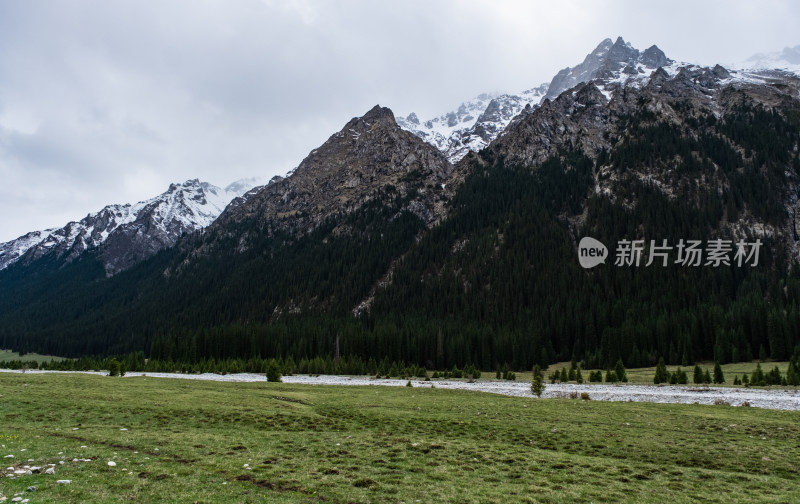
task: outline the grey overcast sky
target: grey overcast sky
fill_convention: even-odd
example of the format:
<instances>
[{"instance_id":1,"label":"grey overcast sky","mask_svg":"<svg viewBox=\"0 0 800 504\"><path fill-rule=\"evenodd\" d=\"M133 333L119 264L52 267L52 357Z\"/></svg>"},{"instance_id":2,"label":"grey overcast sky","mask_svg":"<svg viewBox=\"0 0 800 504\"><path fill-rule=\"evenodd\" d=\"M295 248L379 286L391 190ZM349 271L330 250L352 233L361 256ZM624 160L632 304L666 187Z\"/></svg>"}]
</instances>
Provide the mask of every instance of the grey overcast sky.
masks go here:
<instances>
[{"instance_id":1,"label":"grey overcast sky","mask_svg":"<svg viewBox=\"0 0 800 504\"><path fill-rule=\"evenodd\" d=\"M621 36L641 50L655 43L672 59L705 64L740 62L756 52L772 52L800 44L800 1L629 1L309 0L69 0L0 0L0 243L33 230L62 226L110 203L134 202L161 194L170 183L196 178L222 186L240 178L284 174L349 120L377 104L390 107L400 116L415 111L423 119L434 117L485 91L519 92L549 80L561 68L577 64L603 39Z\"/></svg>"}]
</instances>

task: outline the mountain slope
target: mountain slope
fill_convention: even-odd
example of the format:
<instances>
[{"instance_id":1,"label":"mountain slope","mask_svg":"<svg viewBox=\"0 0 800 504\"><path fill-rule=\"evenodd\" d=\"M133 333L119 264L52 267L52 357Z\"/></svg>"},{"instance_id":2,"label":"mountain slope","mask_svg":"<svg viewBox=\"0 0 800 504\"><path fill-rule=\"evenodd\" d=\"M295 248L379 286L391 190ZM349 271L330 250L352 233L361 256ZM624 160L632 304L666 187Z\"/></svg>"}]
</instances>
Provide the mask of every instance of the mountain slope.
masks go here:
<instances>
[{"instance_id":1,"label":"mountain slope","mask_svg":"<svg viewBox=\"0 0 800 504\"><path fill-rule=\"evenodd\" d=\"M31 232L17 239L0 245L0 270L14 263L29 264L45 256L50 256L64 262L70 262L88 250L99 249L107 274L112 275L127 268L165 248L173 246L182 235L201 229L212 223L230 201L250 188L250 181L244 181L225 189L195 179L179 184L172 184L166 192L154 198L134 204L108 205L98 212L90 214L78 222L71 222L62 228Z\"/></svg>"},{"instance_id":2,"label":"mountain slope","mask_svg":"<svg viewBox=\"0 0 800 504\"><path fill-rule=\"evenodd\" d=\"M408 209L430 226L444 215L443 204L449 193L446 185L453 180L453 167L440 152L399 127L390 109L376 106L362 117L354 118L322 145L312 151L288 177L274 179L272 183L249 195L246 201L239 202L221 215L210 231L223 229L232 222L255 219L271 227L293 232L304 232L314 229L331 216L351 213L373 199L387 197L408 199Z\"/></svg>"}]
</instances>

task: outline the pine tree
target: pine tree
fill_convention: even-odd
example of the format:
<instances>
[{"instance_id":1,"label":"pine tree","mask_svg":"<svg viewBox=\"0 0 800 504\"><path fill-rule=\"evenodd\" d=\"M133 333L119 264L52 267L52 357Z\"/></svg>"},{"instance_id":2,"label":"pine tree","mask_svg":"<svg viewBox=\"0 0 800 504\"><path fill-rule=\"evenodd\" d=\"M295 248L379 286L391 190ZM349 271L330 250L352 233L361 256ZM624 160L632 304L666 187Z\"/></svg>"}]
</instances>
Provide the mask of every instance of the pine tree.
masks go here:
<instances>
[{"instance_id":1,"label":"pine tree","mask_svg":"<svg viewBox=\"0 0 800 504\"><path fill-rule=\"evenodd\" d=\"M281 375L280 368L275 359L271 359L267 364L266 373L266 377L269 383L276 382L281 382Z\"/></svg>"},{"instance_id":2,"label":"pine tree","mask_svg":"<svg viewBox=\"0 0 800 504\"><path fill-rule=\"evenodd\" d=\"M625 368L623 364L622 358L619 358L615 365L615 372L617 380L621 382L628 382Z\"/></svg>"},{"instance_id":3,"label":"pine tree","mask_svg":"<svg viewBox=\"0 0 800 504\"><path fill-rule=\"evenodd\" d=\"M703 372L699 365L696 364L694 368L693 383L696 384L700 384L704 383L704 379Z\"/></svg>"},{"instance_id":4,"label":"pine tree","mask_svg":"<svg viewBox=\"0 0 800 504\"><path fill-rule=\"evenodd\" d=\"M667 383L670 379L670 373L667 371L664 359L662 356L659 360L657 365L653 382L656 384Z\"/></svg>"},{"instance_id":5,"label":"pine tree","mask_svg":"<svg viewBox=\"0 0 800 504\"><path fill-rule=\"evenodd\" d=\"M714 371L714 375L713 380L715 384L721 384L725 383L725 381L723 373L719 361L717 361L716 363L715 361Z\"/></svg>"},{"instance_id":6,"label":"pine tree","mask_svg":"<svg viewBox=\"0 0 800 504\"><path fill-rule=\"evenodd\" d=\"M800 385L800 374L795 366L794 361L789 361L788 370L787 368L786 378L787 384L792 386L796 386Z\"/></svg>"},{"instance_id":7,"label":"pine tree","mask_svg":"<svg viewBox=\"0 0 800 504\"><path fill-rule=\"evenodd\" d=\"M538 397L541 397L545 389L545 385L543 381L541 376L535 373L531 385L531 389L532 393Z\"/></svg>"}]
</instances>

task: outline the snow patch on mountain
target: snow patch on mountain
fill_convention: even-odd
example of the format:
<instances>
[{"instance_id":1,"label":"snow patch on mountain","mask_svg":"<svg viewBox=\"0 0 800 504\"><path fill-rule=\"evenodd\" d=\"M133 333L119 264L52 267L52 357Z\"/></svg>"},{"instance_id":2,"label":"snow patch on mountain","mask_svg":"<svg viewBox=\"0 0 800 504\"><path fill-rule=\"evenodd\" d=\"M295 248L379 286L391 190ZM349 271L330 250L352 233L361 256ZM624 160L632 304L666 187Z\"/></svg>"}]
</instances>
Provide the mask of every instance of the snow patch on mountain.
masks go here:
<instances>
[{"instance_id":1,"label":"snow patch on mountain","mask_svg":"<svg viewBox=\"0 0 800 504\"><path fill-rule=\"evenodd\" d=\"M502 94L484 93L471 100L464 102L455 110L426 121L420 121L417 115L413 112L406 117L397 117L396 121L399 126L434 146L448 157L452 164L463 158L469 151L478 151L490 143L508 124L516 116L528 105L537 106L548 87L544 85L515 94Z\"/></svg>"}]
</instances>

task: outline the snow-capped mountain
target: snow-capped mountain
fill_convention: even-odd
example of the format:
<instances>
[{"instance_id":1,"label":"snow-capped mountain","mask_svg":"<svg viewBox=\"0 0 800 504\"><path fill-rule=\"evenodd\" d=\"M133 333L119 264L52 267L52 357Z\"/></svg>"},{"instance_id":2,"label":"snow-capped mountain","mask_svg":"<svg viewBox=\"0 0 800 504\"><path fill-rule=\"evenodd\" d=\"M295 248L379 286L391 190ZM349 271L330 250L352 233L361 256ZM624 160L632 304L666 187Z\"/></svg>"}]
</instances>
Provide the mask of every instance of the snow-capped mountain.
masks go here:
<instances>
[{"instance_id":1,"label":"snow-capped mountain","mask_svg":"<svg viewBox=\"0 0 800 504\"><path fill-rule=\"evenodd\" d=\"M581 83L598 80L600 84L609 84L618 83L624 85L630 81L640 80L649 78L650 74L658 68L668 66L674 63L658 47L654 45L642 52L636 49L619 36L614 43L610 38L602 41L592 52L587 55L582 63L573 67L564 68L554 76L544 97L552 100L564 91Z\"/></svg>"},{"instance_id":2,"label":"snow-capped mountain","mask_svg":"<svg viewBox=\"0 0 800 504\"><path fill-rule=\"evenodd\" d=\"M90 214L78 222L71 222L61 228L32 232L6 243L0 244L0 270L18 261L30 262L48 255L55 260L70 262L87 250L98 249L108 275L112 275L125 269L167 247L174 245L179 237L184 234L204 228L213 222L231 200L248 191L257 181L253 179L238 181L223 189L195 179L179 184L171 184L166 192L154 198L134 204L112 204L95 213Z\"/></svg>"},{"instance_id":3,"label":"snow-capped mountain","mask_svg":"<svg viewBox=\"0 0 800 504\"><path fill-rule=\"evenodd\" d=\"M422 123L414 112L403 118L397 118L398 125L438 148L454 164L471 151L477 151L485 147L501 134L519 114L527 115L545 99L553 99L566 90L585 82L593 81L609 95L617 87L636 83L644 84L656 69L674 64L655 44L641 53L620 37L615 42L606 38L578 65L561 70L550 82L517 94L482 94L472 100L463 103L455 110Z\"/></svg>"},{"instance_id":4,"label":"snow-capped mountain","mask_svg":"<svg viewBox=\"0 0 800 504\"><path fill-rule=\"evenodd\" d=\"M800 75L800 45L793 47L786 47L781 52L765 53L759 53L752 56L740 64L732 65L737 69L758 71L761 70L782 70Z\"/></svg>"},{"instance_id":5,"label":"snow-capped mountain","mask_svg":"<svg viewBox=\"0 0 800 504\"><path fill-rule=\"evenodd\" d=\"M470 151L477 151L485 147L506 127L508 123L528 105L534 106L539 103L547 89L547 83L538 87L516 94L482 94L472 100L462 103L456 110L423 122L413 112L404 118L399 117L395 120L399 126L431 144L445 154L450 162L454 163L461 159Z\"/></svg>"}]
</instances>

